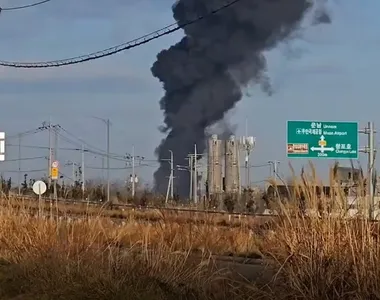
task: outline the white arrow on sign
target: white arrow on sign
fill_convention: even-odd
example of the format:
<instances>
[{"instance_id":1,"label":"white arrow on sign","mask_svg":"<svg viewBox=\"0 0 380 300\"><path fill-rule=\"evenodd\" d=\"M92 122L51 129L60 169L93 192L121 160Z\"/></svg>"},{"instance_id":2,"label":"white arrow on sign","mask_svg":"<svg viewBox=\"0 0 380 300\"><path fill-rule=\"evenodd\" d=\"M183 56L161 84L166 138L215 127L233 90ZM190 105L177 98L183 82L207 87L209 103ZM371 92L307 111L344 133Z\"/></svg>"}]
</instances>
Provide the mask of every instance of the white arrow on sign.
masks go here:
<instances>
[{"instance_id":1,"label":"white arrow on sign","mask_svg":"<svg viewBox=\"0 0 380 300\"><path fill-rule=\"evenodd\" d=\"M321 135L320 140L320 141L324 141L325 139L324 135Z\"/></svg>"},{"instance_id":2,"label":"white arrow on sign","mask_svg":"<svg viewBox=\"0 0 380 300\"><path fill-rule=\"evenodd\" d=\"M319 151L323 153L323 152L328 151L333 151L336 149L333 147L311 147L311 151Z\"/></svg>"}]
</instances>

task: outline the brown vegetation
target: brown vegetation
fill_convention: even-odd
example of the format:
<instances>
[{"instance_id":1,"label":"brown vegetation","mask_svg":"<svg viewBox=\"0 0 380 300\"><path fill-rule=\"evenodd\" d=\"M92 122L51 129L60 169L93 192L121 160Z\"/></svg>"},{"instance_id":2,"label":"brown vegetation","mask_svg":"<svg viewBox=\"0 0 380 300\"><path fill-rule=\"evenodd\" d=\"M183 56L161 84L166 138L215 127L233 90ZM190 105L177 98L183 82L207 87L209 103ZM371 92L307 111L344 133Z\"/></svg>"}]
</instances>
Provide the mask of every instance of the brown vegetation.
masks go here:
<instances>
[{"instance_id":1,"label":"brown vegetation","mask_svg":"<svg viewBox=\"0 0 380 300\"><path fill-rule=\"evenodd\" d=\"M346 218L344 211L345 195L336 190L332 199L326 199L324 195L316 194L315 187L318 182L315 175L308 177L303 173L303 178L294 183L305 196L301 210L297 199L292 199L287 203L279 202L275 204L280 216L273 219L269 225L260 230L247 220L241 220L239 226L230 226L227 219L224 227L218 226L210 220L201 224L187 223L161 212L154 212L160 219L153 222L136 218L133 212L122 224L91 213L85 218L73 220L63 220L50 215L48 209L43 217L32 216L24 207L16 208L5 200L0 208L0 299L188 299L356 299L378 299L380 288L380 247L378 241L379 227L364 217ZM276 268L272 280L265 285L245 281L237 276L228 276L213 265L210 254L230 254L252 256L253 253L259 253ZM329 211L341 213L332 215L327 213L327 202ZM320 214L309 214L311 208Z\"/></svg>"}]
</instances>

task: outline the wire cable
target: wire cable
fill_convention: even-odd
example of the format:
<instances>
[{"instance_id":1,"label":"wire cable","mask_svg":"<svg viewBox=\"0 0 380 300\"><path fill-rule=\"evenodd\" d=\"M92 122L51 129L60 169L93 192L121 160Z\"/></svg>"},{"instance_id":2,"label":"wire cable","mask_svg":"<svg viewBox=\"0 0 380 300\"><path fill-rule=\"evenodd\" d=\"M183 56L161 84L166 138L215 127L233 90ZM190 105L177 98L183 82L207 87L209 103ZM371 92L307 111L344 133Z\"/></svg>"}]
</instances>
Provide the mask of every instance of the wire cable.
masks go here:
<instances>
[{"instance_id":1,"label":"wire cable","mask_svg":"<svg viewBox=\"0 0 380 300\"><path fill-rule=\"evenodd\" d=\"M25 5L21 6L9 7L1 8L0 6L0 12L5 11L11 11L24 9L41 5L51 1L52 0L45 0L41 1Z\"/></svg>"},{"instance_id":2,"label":"wire cable","mask_svg":"<svg viewBox=\"0 0 380 300\"><path fill-rule=\"evenodd\" d=\"M38 127L38 128L26 131L16 134L8 136L6 136L7 141L8 140L10 139L24 137L29 135L33 135L42 131L46 130L47 129L41 126L42 127Z\"/></svg>"},{"instance_id":3,"label":"wire cable","mask_svg":"<svg viewBox=\"0 0 380 300\"><path fill-rule=\"evenodd\" d=\"M57 126L68 135L77 140L82 144L86 145L89 148L91 148L95 150L95 151L99 151L100 153L104 153L106 156L106 151L102 149L92 145L88 143L82 139L78 137L74 134L70 132L64 128L60 125ZM120 158L124 156L114 153L110 153L110 157L112 157L112 156Z\"/></svg>"},{"instance_id":4,"label":"wire cable","mask_svg":"<svg viewBox=\"0 0 380 300\"><path fill-rule=\"evenodd\" d=\"M111 167L108 169L113 170L129 170L134 168L132 166L126 166L124 167ZM87 169L100 170L107 170L107 168L105 167L98 167L89 165L88 167L86 164L85 168ZM151 165L147 164L137 164L139 165L135 165L135 167L136 169L146 167L151 167Z\"/></svg>"},{"instance_id":5,"label":"wire cable","mask_svg":"<svg viewBox=\"0 0 380 300\"><path fill-rule=\"evenodd\" d=\"M19 173L17 172L26 173L31 173L42 172L46 172L46 169L35 169L33 170L5 170L0 172L3 173Z\"/></svg>"},{"instance_id":6,"label":"wire cable","mask_svg":"<svg viewBox=\"0 0 380 300\"><path fill-rule=\"evenodd\" d=\"M79 147L79 151L82 151L81 146L82 145L75 141L63 135L59 132L57 132L57 135L63 140L68 143ZM106 157L107 155L103 152L101 152L87 148L82 149L86 152L101 156ZM117 155L117 156L110 155L109 158L113 160L117 160L125 162L125 158L124 160L121 155Z\"/></svg>"},{"instance_id":7,"label":"wire cable","mask_svg":"<svg viewBox=\"0 0 380 300\"><path fill-rule=\"evenodd\" d=\"M12 159L8 159L3 162L6 162L22 161L30 160L45 159L47 159L47 156L38 156L34 157L28 157L22 158Z\"/></svg>"},{"instance_id":8,"label":"wire cable","mask_svg":"<svg viewBox=\"0 0 380 300\"><path fill-rule=\"evenodd\" d=\"M142 45L150 42L163 36L168 35L196 23L232 6L233 5L244 0L233 0L206 14L181 24L177 22L150 33L127 42L102 50L88 54L64 59L42 62L22 62L0 61L0 66L16 68L45 68L58 67L77 64L98 59L116 54Z\"/></svg>"},{"instance_id":9,"label":"wire cable","mask_svg":"<svg viewBox=\"0 0 380 300\"><path fill-rule=\"evenodd\" d=\"M44 146L26 145L21 145L21 148L41 149L47 150L50 149L48 146ZM74 151L82 151L82 149L80 148L74 148L60 147L57 149L61 150ZM10 144L6 143L6 146L9 147L19 147L19 145L15 144ZM85 152L87 152L87 149L85 149Z\"/></svg>"}]
</instances>

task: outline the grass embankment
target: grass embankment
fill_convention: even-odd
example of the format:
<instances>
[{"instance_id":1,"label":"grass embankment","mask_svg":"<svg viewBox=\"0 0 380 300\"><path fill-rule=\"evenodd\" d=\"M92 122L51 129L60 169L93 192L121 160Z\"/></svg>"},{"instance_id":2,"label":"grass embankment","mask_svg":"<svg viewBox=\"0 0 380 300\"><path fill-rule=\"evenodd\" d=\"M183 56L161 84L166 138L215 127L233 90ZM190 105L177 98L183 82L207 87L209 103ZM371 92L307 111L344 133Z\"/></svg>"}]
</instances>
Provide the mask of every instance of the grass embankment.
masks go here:
<instances>
[{"instance_id":1,"label":"grass embankment","mask_svg":"<svg viewBox=\"0 0 380 300\"><path fill-rule=\"evenodd\" d=\"M126 222L133 220L140 222L160 222L164 220L167 222L172 222L186 224L192 223L196 225L206 224L218 226L231 226L231 224L238 226L243 223L249 225L255 225L259 220L253 216L237 215L231 217L226 213L211 213L187 210L165 209L140 209L132 207L118 207L114 208L106 205L93 205L81 202L74 203L66 202L58 202L42 201L39 204L38 200L23 199L11 197L0 201L1 205L11 206L13 210L23 212L28 211L32 214L37 214L40 209L46 214L49 215L64 217L99 217L110 218L115 221Z\"/></svg>"},{"instance_id":2,"label":"grass embankment","mask_svg":"<svg viewBox=\"0 0 380 300\"><path fill-rule=\"evenodd\" d=\"M102 217L90 216L79 220L64 221L55 218L31 216L29 211L16 210L4 202L0 209L0 295L2 299L43 299L205 299L209 298L222 299L228 293L222 287L225 281L212 275L214 271L209 258L210 254L236 253L241 255L258 252L254 240L249 239L250 229L244 225L237 228L218 227L211 225L180 224L172 221L167 221L163 214L161 221L152 223L138 222L132 218L119 225ZM194 251L198 254L196 259L192 256Z\"/></svg>"},{"instance_id":3,"label":"grass embankment","mask_svg":"<svg viewBox=\"0 0 380 300\"><path fill-rule=\"evenodd\" d=\"M3 205L0 209L0 299L193 299L348 299L380 299L380 246L378 242L378 226L363 218L349 219L342 215L332 217L326 213L306 217L300 214L297 207L282 206L282 215L273 222L270 230L263 235L244 224L234 228L223 228L208 224L179 224L162 216L162 220L154 223L141 222L131 219L119 226L103 218L91 217L70 222L33 217ZM259 252L272 261L276 269L275 276L267 286L256 286L252 283L236 283L237 278L228 279L215 272L207 258L208 253L245 253ZM338 193L333 202L322 196L318 198L313 187L316 180L312 178L296 184L306 193L306 209L318 208L326 212L323 204L330 203L330 209L336 211L344 206L344 195ZM193 258L191 252L195 249L204 255L203 262Z\"/></svg>"}]
</instances>

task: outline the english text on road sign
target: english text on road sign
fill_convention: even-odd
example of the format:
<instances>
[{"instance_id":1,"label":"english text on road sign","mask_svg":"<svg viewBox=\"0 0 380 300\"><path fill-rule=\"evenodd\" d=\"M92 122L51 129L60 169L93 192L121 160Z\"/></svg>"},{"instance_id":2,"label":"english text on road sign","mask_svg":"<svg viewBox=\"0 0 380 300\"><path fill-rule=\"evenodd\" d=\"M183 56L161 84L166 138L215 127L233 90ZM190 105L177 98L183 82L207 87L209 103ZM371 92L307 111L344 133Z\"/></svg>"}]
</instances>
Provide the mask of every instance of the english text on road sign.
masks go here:
<instances>
[{"instance_id":1,"label":"english text on road sign","mask_svg":"<svg viewBox=\"0 0 380 300\"><path fill-rule=\"evenodd\" d=\"M53 168L55 167L51 168L51 179L54 180L58 180L59 174L58 168Z\"/></svg>"},{"instance_id":2,"label":"english text on road sign","mask_svg":"<svg viewBox=\"0 0 380 300\"><path fill-rule=\"evenodd\" d=\"M358 126L358 122L306 121L287 121L287 158L313 158L336 159L357 159L359 150Z\"/></svg>"}]
</instances>

